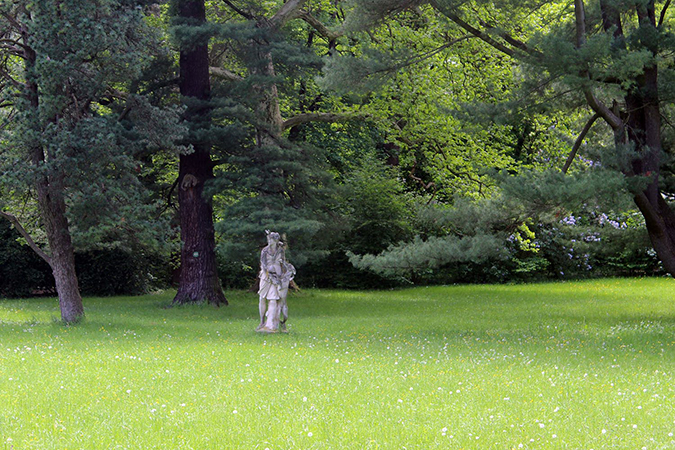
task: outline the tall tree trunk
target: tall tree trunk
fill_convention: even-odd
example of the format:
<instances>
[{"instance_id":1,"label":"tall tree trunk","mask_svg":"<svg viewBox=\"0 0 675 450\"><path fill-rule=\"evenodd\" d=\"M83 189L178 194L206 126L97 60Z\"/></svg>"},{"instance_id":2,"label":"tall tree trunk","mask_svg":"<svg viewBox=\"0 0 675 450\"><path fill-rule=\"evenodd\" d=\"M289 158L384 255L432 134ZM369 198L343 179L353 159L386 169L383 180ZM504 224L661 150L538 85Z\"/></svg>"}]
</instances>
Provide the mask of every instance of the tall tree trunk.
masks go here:
<instances>
[{"instance_id":1,"label":"tall tree trunk","mask_svg":"<svg viewBox=\"0 0 675 450\"><path fill-rule=\"evenodd\" d=\"M640 77L639 90L626 97L627 115L626 140L633 146L640 156L632 162L628 175L649 177L650 181L643 191L635 194L634 201L645 219L646 227L652 244L665 269L671 274L675 274L675 215L663 197L659 188L661 141L661 117L659 111L658 98L652 98L652 93L657 93L657 68L653 67L646 70L644 76Z\"/></svg>"},{"instance_id":2,"label":"tall tree trunk","mask_svg":"<svg viewBox=\"0 0 675 450\"><path fill-rule=\"evenodd\" d=\"M257 130L257 146L275 145L279 145L282 131L283 121L279 104L279 97L277 85L273 82L268 83L263 86L255 86L259 99L257 110L258 118L261 124ZM274 79L276 75L272 55L266 47L268 43L264 43L263 48L256 48L257 58L257 65L253 68L252 72L257 75L268 78L270 80Z\"/></svg>"},{"instance_id":3,"label":"tall tree trunk","mask_svg":"<svg viewBox=\"0 0 675 450\"><path fill-rule=\"evenodd\" d=\"M617 146L629 144L637 155L625 172L628 177L642 176L649 179L647 186L633 196L635 203L645 219L646 227L653 247L667 272L675 275L675 214L663 197L659 185L662 145L661 129L660 98L658 83L658 67L655 62L644 67L644 72L635 78L635 84L624 98L626 108L620 119L619 125L608 122L614 129ZM614 40L613 47L622 49L626 48L620 14L614 3L608 0L600 0L602 23L606 32L612 32ZM643 4L636 4L635 8L640 28L645 29L647 35L654 34L656 30L656 18L654 1L649 1ZM640 43L654 55L658 55L658 39Z\"/></svg>"},{"instance_id":4,"label":"tall tree trunk","mask_svg":"<svg viewBox=\"0 0 675 450\"><path fill-rule=\"evenodd\" d=\"M172 304L183 304L207 301L216 305L227 304L218 276L215 249L215 238L211 200L204 192L204 183L213 177L213 164L211 160L209 144L204 142L193 142L194 153L180 156L180 163L178 184L179 188L179 209L181 228L181 268L178 291ZM210 90L208 44L180 48L180 91L182 96L207 101L210 97ZM206 23L204 0L180 0L178 9L180 17L201 24ZM188 106L185 119L196 123L208 121L209 111L207 107L198 103Z\"/></svg>"},{"instance_id":5,"label":"tall tree trunk","mask_svg":"<svg viewBox=\"0 0 675 450\"><path fill-rule=\"evenodd\" d=\"M59 301L62 320L67 323L76 323L84 317L84 309L75 268L74 253L66 211L66 205L64 195L63 175L57 174L40 174L39 170L36 181L39 210L46 233L51 253L48 262L52 270ZM27 93L30 106L37 117L39 102L39 90L37 84L28 77ZM39 169L45 163L45 154L41 144L36 141L31 151L31 158L35 167ZM27 73L31 73L36 61L36 53L26 45L25 52L25 61ZM28 42L25 35L23 41Z\"/></svg>"},{"instance_id":6,"label":"tall tree trunk","mask_svg":"<svg viewBox=\"0 0 675 450\"><path fill-rule=\"evenodd\" d=\"M639 157L632 161L629 175L645 176L651 179L644 190L634 196L634 201L645 218L646 226L651 242L666 271L675 275L675 214L663 197L659 185L662 146L660 102L658 83L658 67L655 63L646 67L643 73L636 78L636 85L626 97L625 133L627 141L634 147ZM656 30L656 19L653 1L636 8L640 27ZM646 43L647 47L654 55L658 54L657 43Z\"/></svg>"}]
</instances>

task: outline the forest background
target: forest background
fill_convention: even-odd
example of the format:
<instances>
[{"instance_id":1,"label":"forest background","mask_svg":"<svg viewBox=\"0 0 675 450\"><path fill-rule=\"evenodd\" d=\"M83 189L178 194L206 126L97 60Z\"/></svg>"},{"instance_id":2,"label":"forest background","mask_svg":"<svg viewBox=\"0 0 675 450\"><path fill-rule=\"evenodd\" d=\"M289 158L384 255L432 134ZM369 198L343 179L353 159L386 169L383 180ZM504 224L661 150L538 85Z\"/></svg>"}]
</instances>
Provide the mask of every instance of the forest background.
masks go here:
<instances>
[{"instance_id":1,"label":"forest background","mask_svg":"<svg viewBox=\"0 0 675 450\"><path fill-rule=\"evenodd\" d=\"M658 240L674 227L667 204L672 198L672 93L673 39L667 1L534 2L297 0L256 2L241 0L150 2L125 0L4 0L0 7L0 209L7 220L0 222L0 297L58 293L63 305L76 303L75 289L87 295L133 294L178 285L177 303L197 301L226 302L220 288L250 288L255 282L265 228L285 233L299 286L377 288L416 284L480 283L668 273L675 246ZM76 305L66 320L75 320L83 313Z\"/></svg>"}]
</instances>

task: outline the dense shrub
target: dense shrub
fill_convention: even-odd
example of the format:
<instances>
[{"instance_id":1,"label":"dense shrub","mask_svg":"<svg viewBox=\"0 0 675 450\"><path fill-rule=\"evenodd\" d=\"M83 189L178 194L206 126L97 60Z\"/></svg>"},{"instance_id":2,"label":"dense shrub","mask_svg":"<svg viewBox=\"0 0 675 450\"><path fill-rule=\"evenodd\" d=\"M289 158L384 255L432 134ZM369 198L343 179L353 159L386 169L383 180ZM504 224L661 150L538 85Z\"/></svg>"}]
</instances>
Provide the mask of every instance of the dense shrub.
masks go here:
<instances>
[{"instance_id":1,"label":"dense shrub","mask_svg":"<svg viewBox=\"0 0 675 450\"><path fill-rule=\"evenodd\" d=\"M54 282L49 265L26 245L22 245L19 241L20 235L10 225L8 221L0 219L0 297L24 297L42 293L54 293Z\"/></svg>"},{"instance_id":2,"label":"dense shrub","mask_svg":"<svg viewBox=\"0 0 675 450\"><path fill-rule=\"evenodd\" d=\"M76 267L81 291L83 295L107 296L112 295L132 295L144 293L155 288L167 287L169 281L170 267L167 260L160 255L140 251L130 252L119 249L102 249L76 254ZM54 280L49 265L39 257L27 246L20 243L19 235L6 221L0 221L0 297L21 297L55 294Z\"/></svg>"},{"instance_id":3,"label":"dense shrub","mask_svg":"<svg viewBox=\"0 0 675 450\"><path fill-rule=\"evenodd\" d=\"M167 259L157 254L140 251L131 252L118 249L103 249L90 251L83 253L76 253L76 266L81 291L83 295L95 296L134 295L145 293L153 289L167 287L170 275L170 266Z\"/></svg>"}]
</instances>

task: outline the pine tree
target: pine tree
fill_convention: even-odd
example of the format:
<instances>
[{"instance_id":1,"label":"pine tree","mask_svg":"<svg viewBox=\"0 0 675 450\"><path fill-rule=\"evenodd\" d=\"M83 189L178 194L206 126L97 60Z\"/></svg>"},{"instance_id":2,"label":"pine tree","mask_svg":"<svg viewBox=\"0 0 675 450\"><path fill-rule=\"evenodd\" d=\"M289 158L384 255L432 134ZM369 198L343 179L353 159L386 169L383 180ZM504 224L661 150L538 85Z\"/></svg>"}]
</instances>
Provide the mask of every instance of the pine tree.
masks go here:
<instances>
[{"instance_id":1,"label":"pine tree","mask_svg":"<svg viewBox=\"0 0 675 450\"><path fill-rule=\"evenodd\" d=\"M134 152L153 139L148 134L141 139L128 121L139 106L152 116L153 109L139 97L117 90L136 77L145 60L145 46L150 35L144 25L141 4L133 1L102 0L98 1L44 1L39 2L12 2L1 5L3 66L2 75L4 83L3 95L12 111L6 118L11 127L0 143L3 173L0 185L4 192L35 192L41 225L44 230L48 248L43 248L22 225L17 216L3 208L0 214L13 222L31 247L51 266L55 280L63 321L70 323L80 320L85 315L74 265L73 231L79 227L84 234L102 218L115 229L138 230L145 227L134 220L134 206L123 202L138 198L130 192L140 193L140 187L133 175L135 166ZM176 121L172 115L155 114L162 121Z\"/></svg>"},{"instance_id":2,"label":"pine tree","mask_svg":"<svg viewBox=\"0 0 675 450\"><path fill-rule=\"evenodd\" d=\"M213 14L221 17L217 23L212 54L220 50L219 57L212 57L212 69L214 107L212 115L215 124L229 131L229 137L223 138L214 148L222 164L217 169L211 192L218 194L222 207L216 212L220 218L217 227L222 239L221 248L229 263L256 264L255 243L264 241L264 229L273 229L287 234L291 240L293 258L296 264L316 254L315 236L330 223L328 200L333 177L327 172L326 159L318 149L292 138L302 126L311 122L334 122L358 118L355 114L327 111L319 93L316 100L307 105L298 100L308 84L314 86L313 79L321 62L316 52L334 47L340 34L331 30L312 13L321 14L321 6L312 11L313 2L302 0L261 4L254 2L225 2L225 7Z\"/></svg>"}]
</instances>

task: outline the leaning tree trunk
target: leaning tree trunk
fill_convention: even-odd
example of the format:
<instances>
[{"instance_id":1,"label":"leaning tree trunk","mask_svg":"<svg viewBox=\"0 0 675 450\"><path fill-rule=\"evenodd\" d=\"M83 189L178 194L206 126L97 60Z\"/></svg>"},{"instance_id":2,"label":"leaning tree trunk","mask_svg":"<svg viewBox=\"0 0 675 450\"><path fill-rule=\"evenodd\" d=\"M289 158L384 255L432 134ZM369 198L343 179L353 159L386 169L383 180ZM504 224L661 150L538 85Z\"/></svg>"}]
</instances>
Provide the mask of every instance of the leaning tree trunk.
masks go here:
<instances>
[{"instance_id":1,"label":"leaning tree trunk","mask_svg":"<svg viewBox=\"0 0 675 450\"><path fill-rule=\"evenodd\" d=\"M50 249L50 256L49 261L55 281L56 290L58 295L62 320L67 323L76 323L84 317L84 311L75 268L74 253L66 212L65 200L59 182L42 177L38 182L38 202Z\"/></svg>"},{"instance_id":2,"label":"leaning tree trunk","mask_svg":"<svg viewBox=\"0 0 675 450\"><path fill-rule=\"evenodd\" d=\"M38 203L40 213L46 233L51 254L47 261L51 267L58 296L62 320L66 323L76 323L84 317L84 310L76 273L73 248L66 211L66 205L64 195L63 174L38 174L36 180ZM26 85L27 89L28 103L32 109L33 114L38 115L39 97L39 87L34 81L29 80ZM39 170L45 163L45 154L40 142L34 142L31 154L32 164ZM24 49L26 69L28 73L32 72L36 59L36 54L27 44ZM29 41L24 35L24 42Z\"/></svg>"},{"instance_id":3,"label":"leaning tree trunk","mask_svg":"<svg viewBox=\"0 0 675 450\"><path fill-rule=\"evenodd\" d=\"M181 230L181 266L178 291L172 304L183 304L207 301L216 305L227 304L218 276L215 249L215 238L211 200L204 192L204 183L213 177L213 167L208 142L192 142L194 153L181 155L178 181L179 191L178 195ZM196 46L183 44L180 54L180 95L205 102L210 98L210 90L208 44L204 43ZM206 22L204 0L179 1L179 17L201 24ZM207 107L199 102L187 106L186 119L196 124L208 121L209 112Z\"/></svg>"}]
</instances>

